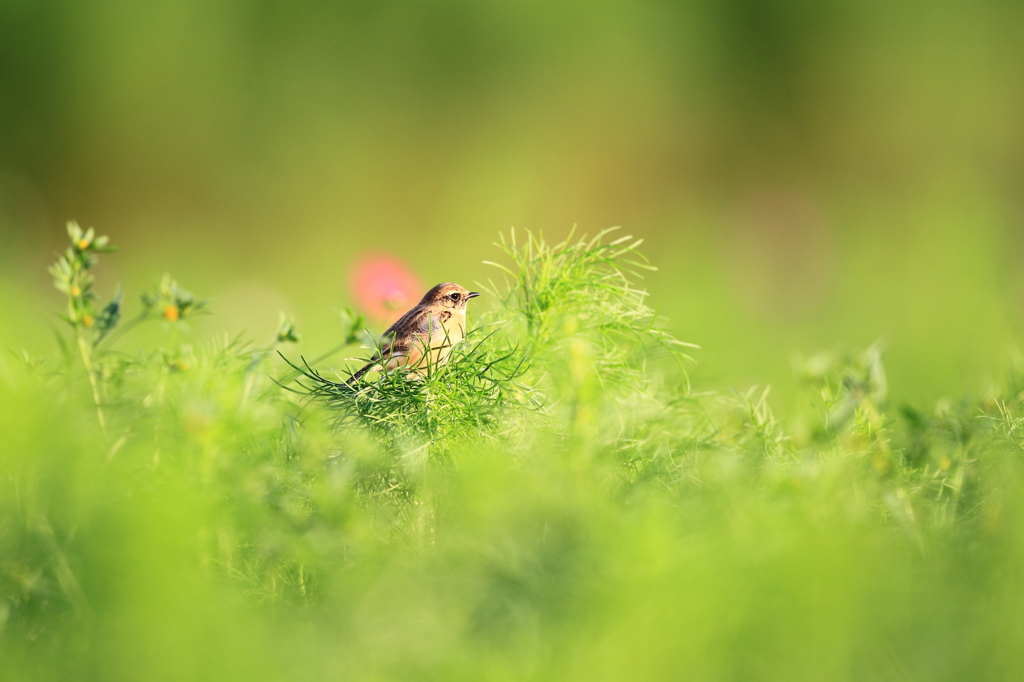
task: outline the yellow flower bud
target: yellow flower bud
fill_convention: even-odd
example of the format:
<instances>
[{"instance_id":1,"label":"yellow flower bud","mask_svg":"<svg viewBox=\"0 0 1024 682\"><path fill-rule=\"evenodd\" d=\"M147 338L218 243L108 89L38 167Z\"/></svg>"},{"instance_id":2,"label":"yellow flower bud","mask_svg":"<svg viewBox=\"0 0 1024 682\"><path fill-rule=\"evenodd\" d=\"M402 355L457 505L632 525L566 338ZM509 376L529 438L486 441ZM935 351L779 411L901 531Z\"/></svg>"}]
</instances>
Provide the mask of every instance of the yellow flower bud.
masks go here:
<instances>
[{"instance_id":1,"label":"yellow flower bud","mask_svg":"<svg viewBox=\"0 0 1024 682\"><path fill-rule=\"evenodd\" d=\"M70 292L73 297L77 297L80 296L82 292L80 288L76 285L72 286Z\"/></svg>"},{"instance_id":2,"label":"yellow flower bud","mask_svg":"<svg viewBox=\"0 0 1024 682\"><path fill-rule=\"evenodd\" d=\"M87 327L92 327L94 323L94 318L88 314L84 314L81 319L83 326Z\"/></svg>"},{"instance_id":3,"label":"yellow flower bud","mask_svg":"<svg viewBox=\"0 0 1024 682\"><path fill-rule=\"evenodd\" d=\"M173 322L179 319L180 314L177 306L172 304L168 304L163 311L163 315L168 321Z\"/></svg>"},{"instance_id":4,"label":"yellow flower bud","mask_svg":"<svg viewBox=\"0 0 1024 682\"><path fill-rule=\"evenodd\" d=\"M89 247L90 243L89 241L83 238L78 241L77 246L79 250L85 250Z\"/></svg>"}]
</instances>

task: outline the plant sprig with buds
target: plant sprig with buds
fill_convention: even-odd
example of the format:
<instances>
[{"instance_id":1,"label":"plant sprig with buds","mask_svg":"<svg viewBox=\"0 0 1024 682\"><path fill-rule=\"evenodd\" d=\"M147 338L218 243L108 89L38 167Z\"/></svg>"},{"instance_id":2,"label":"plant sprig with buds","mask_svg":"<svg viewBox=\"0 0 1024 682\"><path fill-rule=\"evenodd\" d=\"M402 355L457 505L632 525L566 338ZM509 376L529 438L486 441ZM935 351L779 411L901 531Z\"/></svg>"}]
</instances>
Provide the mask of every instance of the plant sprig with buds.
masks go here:
<instances>
[{"instance_id":1,"label":"plant sprig with buds","mask_svg":"<svg viewBox=\"0 0 1024 682\"><path fill-rule=\"evenodd\" d=\"M93 228L84 231L76 222L70 221L67 225L70 244L49 269L56 288L67 296L67 312L60 315L72 328L76 344L90 383L99 421L104 433L108 429L103 408L104 398L104 379L109 378L102 365L102 359L116 339L138 324L159 316L176 327L185 319L206 311L207 300L198 299L192 292L183 288L169 275L164 275L156 290L142 294L141 300L143 308L140 314L122 325L122 288L118 285L112 298L103 308L97 309L97 296L93 289L94 279L92 272L98 261L99 254L116 251L106 236L97 236ZM295 337L294 328L287 335Z\"/></svg>"},{"instance_id":2,"label":"plant sprig with buds","mask_svg":"<svg viewBox=\"0 0 1024 682\"><path fill-rule=\"evenodd\" d=\"M144 292L141 297L143 308L142 317L148 317L151 311L158 311L159 315L168 322L173 323L180 321L197 314L207 312L207 300L197 299L193 293L183 288L169 274L165 274L155 292Z\"/></svg>"},{"instance_id":3,"label":"plant sprig with buds","mask_svg":"<svg viewBox=\"0 0 1024 682\"><path fill-rule=\"evenodd\" d=\"M94 281L91 271L98 261L98 254L115 251L107 236L96 236L93 228L84 231L75 221L68 221L67 229L71 244L49 269L56 288L67 295L67 313L61 316L73 327L76 342L88 376L101 428L106 432L106 423L102 407L101 387L95 362L96 347L120 322L122 292L119 286L111 300L97 315L95 308L96 295L92 288Z\"/></svg>"},{"instance_id":4,"label":"plant sprig with buds","mask_svg":"<svg viewBox=\"0 0 1024 682\"><path fill-rule=\"evenodd\" d=\"M116 251L106 236L96 236L93 228L83 231L75 221L66 224L71 244L49 269L57 289L68 296L68 312L61 316L86 340L94 346L116 326L120 317L121 291L119 287L110 303L97 315L94 305L96 296L92 288L94 279L90 271L96 264L100 253Z\"/></svg>"}]
</instances>

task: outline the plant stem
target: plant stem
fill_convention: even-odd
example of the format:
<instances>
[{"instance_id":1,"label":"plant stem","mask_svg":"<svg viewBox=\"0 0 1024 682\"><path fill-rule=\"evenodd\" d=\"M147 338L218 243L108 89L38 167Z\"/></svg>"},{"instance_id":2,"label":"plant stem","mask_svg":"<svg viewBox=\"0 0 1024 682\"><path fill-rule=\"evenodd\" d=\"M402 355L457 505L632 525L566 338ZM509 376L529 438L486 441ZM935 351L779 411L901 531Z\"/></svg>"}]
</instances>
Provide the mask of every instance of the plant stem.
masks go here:
<instances>
[{"instance_id":1,"label":"plant stem","mask_svg":"<svg viewBox=\"0 0 1024 682\"><path fill-rule=\"evenodd\" d=\"M101 401L99 383L91 361L91 351L82 333L81 327L76 327L76 337L85 368L87 372L92 390L94 400L101 429L106 436L107 432L104 414L101 405Z\"/></svg>"}]
</instances>

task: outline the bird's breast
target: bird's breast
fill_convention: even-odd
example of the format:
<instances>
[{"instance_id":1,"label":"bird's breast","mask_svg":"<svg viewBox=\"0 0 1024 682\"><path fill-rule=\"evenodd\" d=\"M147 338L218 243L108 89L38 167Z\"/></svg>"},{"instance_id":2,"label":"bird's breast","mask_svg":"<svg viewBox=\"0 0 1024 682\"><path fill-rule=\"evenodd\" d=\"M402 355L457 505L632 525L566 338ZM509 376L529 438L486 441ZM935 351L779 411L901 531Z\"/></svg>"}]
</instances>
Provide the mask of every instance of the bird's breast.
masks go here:
<instances>
[{"instance_id":1,"label":"bird's breast","mask_svg":"<svg viewBox=\"0 0 1024 682\"><path fill-rule=\"evenodd\" d=\"M465 335L466 315L451 311L443 311L432 313L425 333L414 334L412 341L401 357L397 357L388 366L398 366L403 365L419 372L427 371L431 367L439 367L448 361L453 345L461 341Z\"/></svg>"}]
</instances>

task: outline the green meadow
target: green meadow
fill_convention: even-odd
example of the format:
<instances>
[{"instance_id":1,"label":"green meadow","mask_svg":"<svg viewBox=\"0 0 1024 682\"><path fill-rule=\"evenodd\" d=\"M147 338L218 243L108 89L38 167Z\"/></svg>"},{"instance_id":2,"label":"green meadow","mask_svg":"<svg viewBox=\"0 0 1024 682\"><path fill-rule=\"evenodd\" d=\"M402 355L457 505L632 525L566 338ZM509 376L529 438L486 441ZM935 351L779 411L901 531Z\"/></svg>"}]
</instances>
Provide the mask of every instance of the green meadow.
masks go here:
<instances>
[{"instance_id":1,"label":"green meadow","mask_svg":"<svg viewBox=\"0 0 1024 682\"><path fill-rule=\"evenodd\" d=\"M544 0L300 0L0 0L0 682L230 680L476 681L1024 681L1024 2L1000 0ZM441 281L482 293L468 304L468 333L445 363L421 374L376 371L348 384L394 321Z\"/></svg>"},{"instance_id":2,"label":"green meadow","mask_svg":"<svg viewBox=\"0 0 1024 682\"><path fill-rule=\"evenodd\" d=\"M112 260L132 257L73 225L70 244L52 270L58 342L47 348L7 353L0 364L0 658L4 680L312 680L1010 680L1024 677L1024 495L1024 366L1014 367L974 397L918 407L890 402L882 346L811 356L794 368L800 396L791 412L775 413L767 387L717 391L693 378L695 349L662 321L642 284L652 268L637 241L614 231L552 243L523 231L501 234L470 312L470 332L446 364L418 377L396 370L345 383L372 341L359 314L343 310L335 348L299 352L302 330L285 317L273 338L198 334L192 326L213 304L168 277L150 291L97 295L91 277Z\"/></svg>"}]
</instances>

